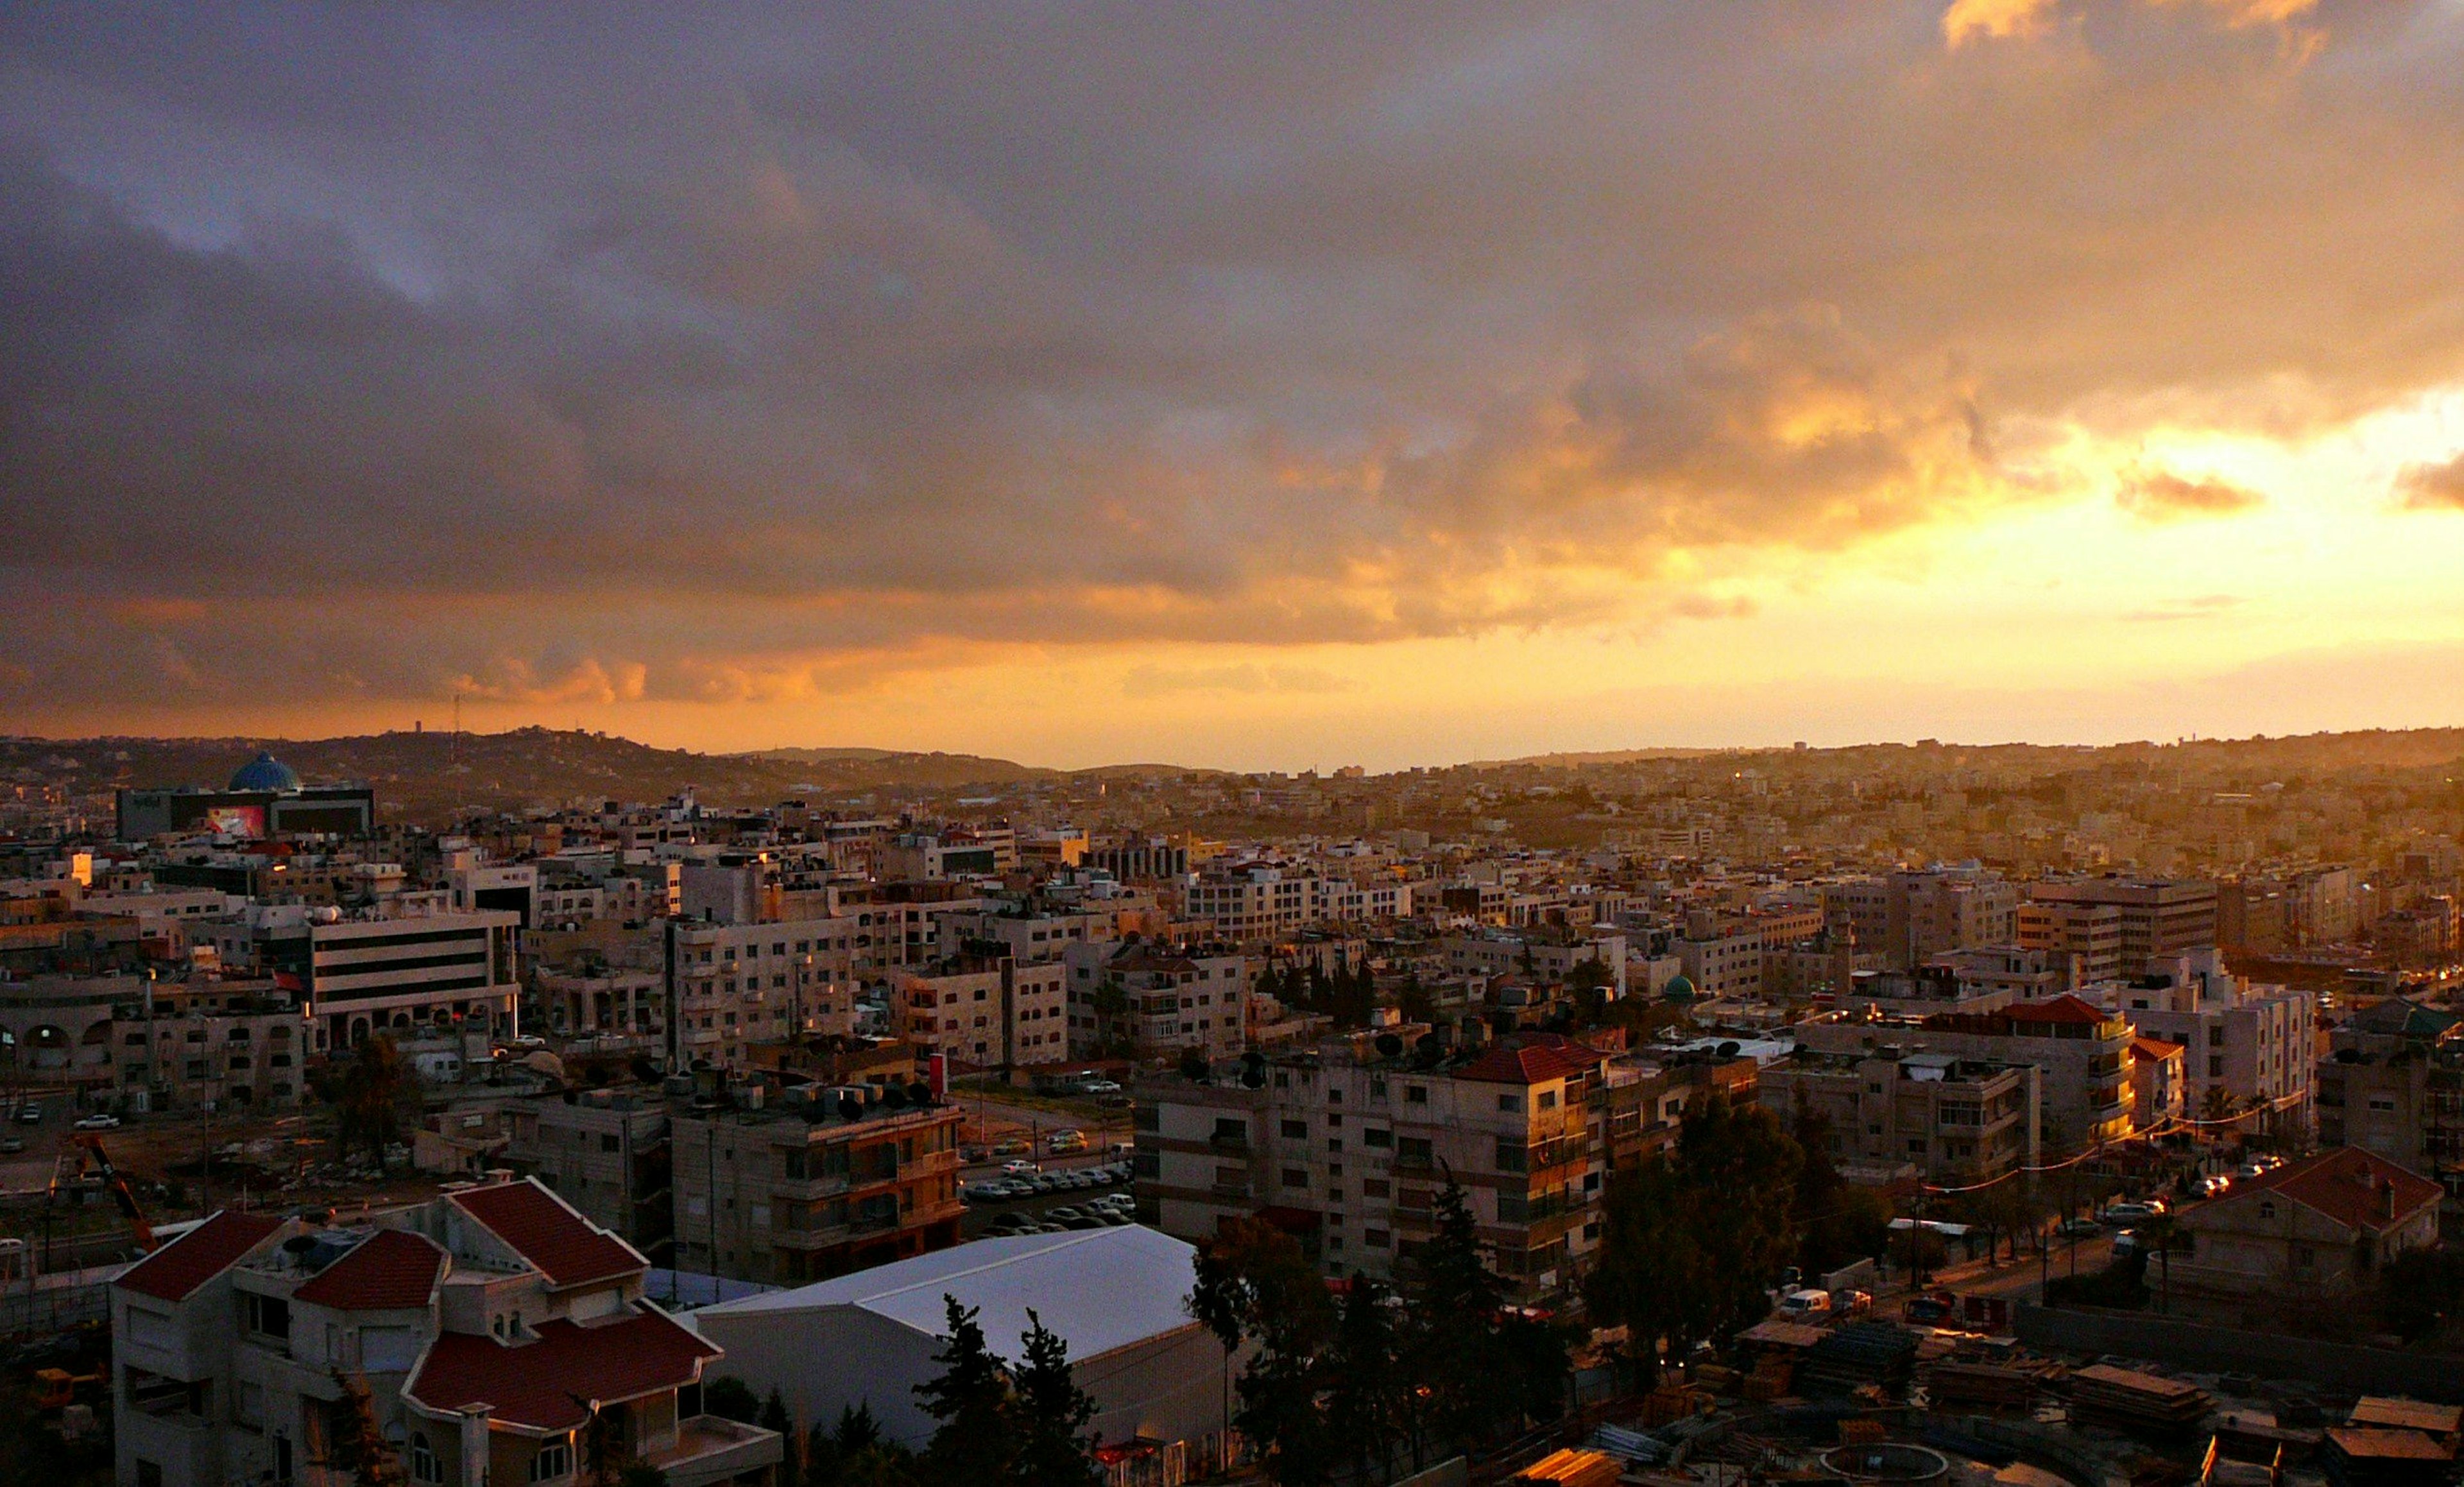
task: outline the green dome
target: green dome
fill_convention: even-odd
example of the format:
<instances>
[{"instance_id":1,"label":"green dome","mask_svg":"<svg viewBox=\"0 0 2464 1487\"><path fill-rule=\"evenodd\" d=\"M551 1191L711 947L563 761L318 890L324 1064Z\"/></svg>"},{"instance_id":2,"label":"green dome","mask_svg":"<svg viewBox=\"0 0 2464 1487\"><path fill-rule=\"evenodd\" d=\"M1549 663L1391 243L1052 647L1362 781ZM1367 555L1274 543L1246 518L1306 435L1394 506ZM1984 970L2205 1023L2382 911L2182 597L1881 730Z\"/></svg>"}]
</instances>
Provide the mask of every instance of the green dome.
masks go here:
<instances>
[{"instance_id":1,"label":"green dome","mask_svg":"<svg viewBox=\"0 0 2464 1487\"><path fill-rule=\"evenodd\" d=\"M1663 989L1663 999L1670 1002L1689 1002L1697 996L1696 988L1689 978L1681 972L1670 981Z\"/></svg>"}]
</instances>

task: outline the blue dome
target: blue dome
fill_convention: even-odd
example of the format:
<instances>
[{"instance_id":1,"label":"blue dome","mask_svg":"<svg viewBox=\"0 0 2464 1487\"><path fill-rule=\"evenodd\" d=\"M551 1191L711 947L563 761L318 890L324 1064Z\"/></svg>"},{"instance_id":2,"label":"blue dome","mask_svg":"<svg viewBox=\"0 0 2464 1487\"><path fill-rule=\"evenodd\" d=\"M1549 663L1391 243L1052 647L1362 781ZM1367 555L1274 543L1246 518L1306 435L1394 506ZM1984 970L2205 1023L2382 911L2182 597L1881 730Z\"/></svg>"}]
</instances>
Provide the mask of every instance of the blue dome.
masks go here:
<instances>
[{"instance_id":1,"label":"blue dome","mask_svg":"<svg viewBox=\"0 0 2464 1487\"><path fill-rule=\"evenodd\" d=\"M1662 990L1663 1000L1674 1003L1682 1003L1693 1001L1698 993L1690 978L1681 972L1670 980Z\"/></svg>"},{"instance_id":2,"label":"blue dome","mask_svg":"<svg viewBox=\"0 0 2464 1487\"><path fill-rule=\"evenodd\" d=\"M300 780L293 769L277 761L268 752L260 752L253 760L240 768L231 779L228 788L234 791L293 791L300 788Z\"/></svg>"}]
</instances>

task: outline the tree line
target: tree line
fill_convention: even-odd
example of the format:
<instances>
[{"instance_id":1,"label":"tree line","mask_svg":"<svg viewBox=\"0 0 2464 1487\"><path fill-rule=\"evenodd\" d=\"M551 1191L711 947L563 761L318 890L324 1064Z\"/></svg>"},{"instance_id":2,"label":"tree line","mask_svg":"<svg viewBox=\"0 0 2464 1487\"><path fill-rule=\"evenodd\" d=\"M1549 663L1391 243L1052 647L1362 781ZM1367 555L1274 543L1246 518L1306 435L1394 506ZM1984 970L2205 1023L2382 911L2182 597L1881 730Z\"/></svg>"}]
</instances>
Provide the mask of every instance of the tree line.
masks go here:
<instances>
[{"instance_id":1,"label":"tree line","mask_svg":"<svg viewBox=\"0 0 2464 1487\"><path fill-rule=\"evenodd\" d=\"M1103 1478L1094 1453L1099 1442L1088 1428L1097 1404L1075 1381L1064 1341L1029 1308L1019 1360L1011 1363L991 1349L976 1310L944 1296L946 1335L934 1360L941 1371L913 1389L922 1408L937 1424L921 1452L888 1437L867 1405L845 1407L836 1422L801 1432L779 1389L759 1401L740 1380L722 1376L704 1391L710 1412L779 1432L787 1449L780 1479L790 1487L926 1487L930 1484L964 1482L995 1487L1098 1487Z\"/></svg>"}]
</instances>

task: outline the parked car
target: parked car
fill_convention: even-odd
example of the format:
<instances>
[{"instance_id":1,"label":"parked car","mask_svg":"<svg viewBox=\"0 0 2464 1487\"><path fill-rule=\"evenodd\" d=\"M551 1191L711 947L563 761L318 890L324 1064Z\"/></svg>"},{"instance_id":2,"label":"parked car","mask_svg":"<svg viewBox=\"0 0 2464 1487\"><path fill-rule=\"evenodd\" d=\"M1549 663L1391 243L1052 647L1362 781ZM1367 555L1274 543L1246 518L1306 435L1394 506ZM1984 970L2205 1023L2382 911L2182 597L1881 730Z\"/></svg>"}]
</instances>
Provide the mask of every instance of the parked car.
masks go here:
<instances>
[{"instance_id":1,"label":"parked car","mask_svg":"<svg viewBox=\"0 0 2464 1487\"><path fill-rule=\"evenodd\" d=\"M2073 1217L2062 1220L2056 1228L2057 1235L2067 1238L2090 1237L2101 1233L2101 1227L2097 1221L2087 1218Z\"/></svg>"},{"instance_id":2,"label":"parked car","mask_svg":"<svg viewBox=\"0 0 2464 1487\"><path fill-rule=\"evenodd\" d=\"M989 1154L986 1148L980 1145L961 1145L959 1153L962 1164L977 1164L986 1160Z\"/></svg>"},{"instance_id":3,"label":"parked car","mask_svg":"<svg viewBox=\"0 0 2464 1487\"><path fill-rule=\"evenodd\" d=\"M1084 1095L1096 1096L1118 1094L1122 1092L1123 1086L1111 1079L1096 1079L1086 1082L1081 1088Z\"/></svg>"},{"instance_id":4,"label":"parked car","mask_svg":"<svg viewBox=\"0 0 2464 1487\"><path fill-rule=\"evenodd\" d=\"M1874 1298L1869 1292L1850 1288L1830 1293L1831 1313L1849 1318L1861 1318L1870 1314Z\"/></svg>"},{"instance_id":5,"label":"parked car","mask_svg":"<svg viewBox=\"0 0 2464 1487\"><path fill-rule=\"evenodd\" d=\"M1004 1174L1014 1177L1030 1177L1040 1171L1036 1164L1026 1160L1013 1160L1004 1164L1001 1169Z\"/></svg>"},{"instance_id":6,"label":"parked car","mask_svg":"<svg viewBox=\"0 0 2464 1487\"><path fill-rule=\"evenodd\" d=\"M12 1135L0 1140L0 1153L11 1154L22 1153L26 1148L26 1143L22 1138Z\"/></svg>"},{"instance_id":7,"label":"parked car","mask_svg":"<svg viewBox=\"0 0 2464 1487\"><path fill-rule=\"evenodd\" d=\"M74 1122L74 1128L82 1131L96 1131L117 1129L122 1123L118 1117L106 1114L96 1114L79 1120Z\"/></svg>"},{"instance_id":8,"label":"parked car","mask_svg":"<svg viewBox=\"0 0 2464 1487\"><path fill-rule=\"evenodd\" d=\"M2193 1189L2200 1198L2211 1198L2220 1196L2229 1190L2233 1184L2233 1178L2224 1175L2211 1175L2199 1179L2193 1186Z\"/></svg>"},{"instance_id":9,"label":"parked car","mask_svg":"<svg viewBox=\"0 0 2464 1487\"><path fill-rule=\"evenodd\" d=\"M1075 1129L1063 1129L1052 1133L1045 1138L1045 1147L1048 1152L1057 1153L1078 1152L1087 1149L1088 1143L1084 1133Z\"/></svg>"},{"instance_id":10,"label":"parked car","mask_svg":"<svg viewBox=\"0 0 2464 1487\"><path fill-rule=\"evenodd\" d=\"M2167 1210L2162 1200L2150 1199L2144 1201L2128 1201L2112 1204L2101 1216L2107 1225L2119 1227L2146 1222L2163 1214Z\"/></svg>"},{"instance_id":11,"label":"parked car","mask_svg":"<svg viewBox=\"0 0 2464 1487\"><path fill-rule=\"evenodd\" d=\"M1135 1145L1133 1142L1124 1141L1117 1141L1110 1143L1105 1150L1108 1156L1119 1159L1126 1159L1134 1155Z\"/></svg>"},{"instance_id":12,"label":"parked car","mask_svg":"<svg viewBox=\"0 0 2464 1487\"><path fill-rule=\"evenodd\" d=\"M40 1102L31 1102L24 1105L18 1110L15 1118L19 1124L37 1125L43 1121L43 1110Z\"/></svg>"},{"instance_id":13,"label":"parked car","mask_svg":"<svg viewBox=\"0 0 2464 1487\"><path fill-rule=\"evenodd\" d=\"M1935 1297L1919 1297L1909 1300L1903 1308L1903 1321L1912 1325L1936 1325L1950 1319L1953 1311L1951 1303Z\"/></svg>"},{"instance_id":14,"label":"parked car","mask_svg":"<svg viewBox=\"0 0 2464 1487\"><path fill-rule=\"evenodd\" d=\"M1787 1293L1780 1299L1776 1308L1780 1315L1791 1320L1809 1321L1827 1316L1832 1309L1833 1298L1829 1292L1809 1288Z\"/></svg>"}]
</instances>

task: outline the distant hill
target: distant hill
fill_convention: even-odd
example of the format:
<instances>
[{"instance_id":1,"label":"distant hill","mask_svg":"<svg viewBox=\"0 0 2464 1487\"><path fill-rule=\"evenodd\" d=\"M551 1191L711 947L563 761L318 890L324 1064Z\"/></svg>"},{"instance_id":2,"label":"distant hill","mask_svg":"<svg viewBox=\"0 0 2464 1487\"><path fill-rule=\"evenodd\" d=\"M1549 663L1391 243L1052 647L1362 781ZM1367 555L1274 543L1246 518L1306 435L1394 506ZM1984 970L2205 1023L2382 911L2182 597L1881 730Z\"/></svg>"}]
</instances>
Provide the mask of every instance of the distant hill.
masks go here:
<instances>
[{"instance_id":1,"label":"distant hill","mask_svg":"<svg viewBox=\"0 0 2464 1487\"><path fill-rule=\"evenodd\" d=\"M373 786L387 819L440 822L461 808L513 809L595 799L653 803L689 788L707 805L765 805L802 794L858 795L879 790L953 788L975 784L997 786L1056 773L972 756L860 749L796 751L804 757L710 754L654 747L611 735L534 727L500 733L400 732L329 739L109 737L79 740L0 738L0 779L105 791L117 787L221 786L259 750L271 751L311 784L357 780Z\"/></svg>"},{"instance_id":2,"label":"distant hill","mask_svg":"<svg viewBox=\"0 0 2464 1487\"><path fill-rule=\"evenodd\" d=\"M1063 771L1022 765L1012 761L962 754L905 752L870 748L840 747L836 748L777 748L726 757L793 766L809 771L814 768L861 776L875 771L903 783L940 786L1061 778Z\"/></svg>"}]
</instances>

